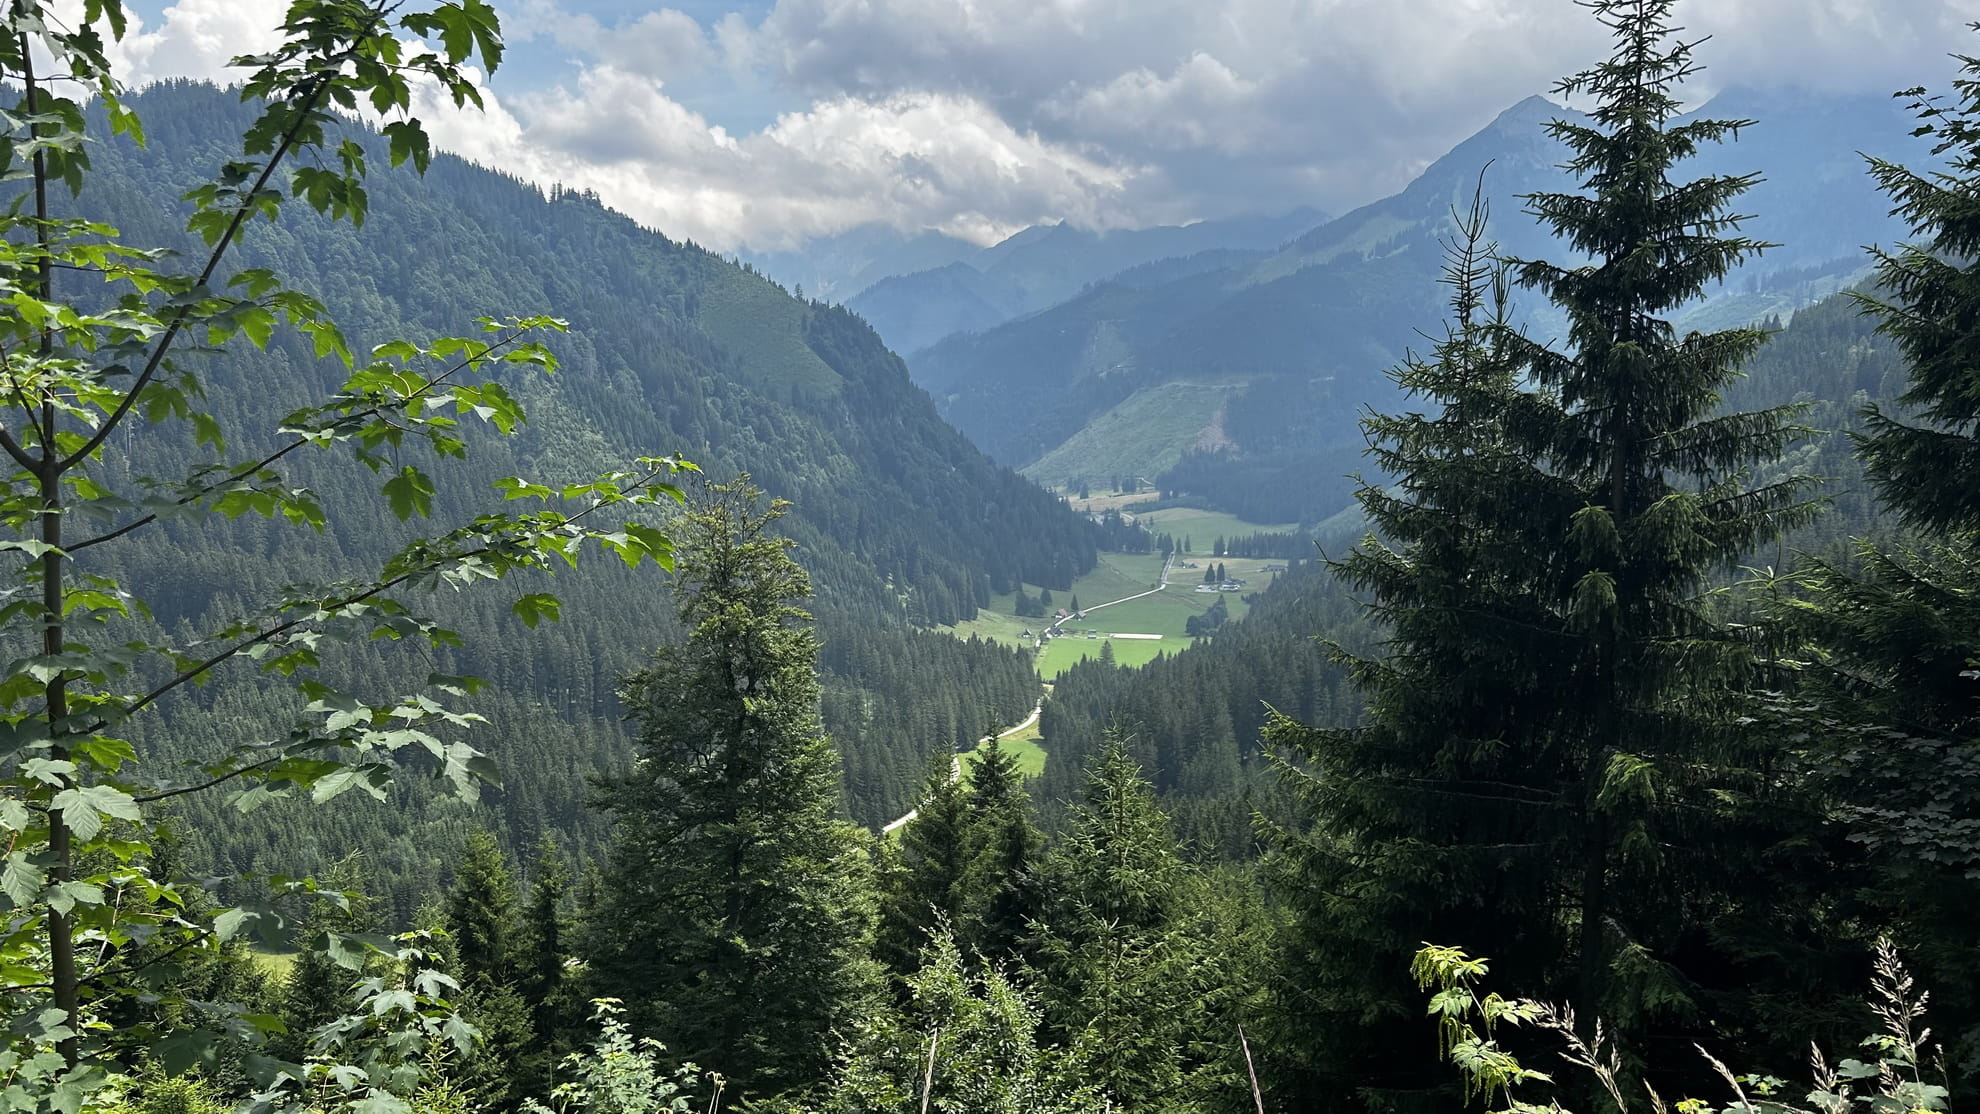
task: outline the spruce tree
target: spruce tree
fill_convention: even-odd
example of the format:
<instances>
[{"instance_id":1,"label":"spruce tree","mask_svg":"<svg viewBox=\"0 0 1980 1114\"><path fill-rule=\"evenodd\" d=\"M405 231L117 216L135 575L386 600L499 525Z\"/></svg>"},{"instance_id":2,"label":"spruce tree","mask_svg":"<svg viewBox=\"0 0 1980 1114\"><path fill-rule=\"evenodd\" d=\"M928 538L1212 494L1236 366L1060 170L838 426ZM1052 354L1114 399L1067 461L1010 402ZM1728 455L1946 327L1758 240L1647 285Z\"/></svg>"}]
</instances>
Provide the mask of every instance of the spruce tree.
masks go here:
<instances>
[{"instance_id":1,"label":"spruce tree","mask_svg":"<svg viewBox=\"0 0 1980 1114\"><path fill-rule=\"evenodd\" d=\"M1910 366L1909 381L1897 412L1873 406L1865 413L1867 428L1858 449L1884 506L1896 510L1908 523L1926 530L1971 536L1980 528L1980 390L1980 363L1974 347L1980 332L1974 309L1980 305L1980 124L1980 59L1962 55L1965 77L1955 82L1951 104L1918 88L1905 91L1922 123L1916 133L1934 141L1933 154L1947 158L1946 172L1928 175L1882 159L1870 159L1872 176L1893 204L1893 214L1908 222L1915 239L1894 251L1875 250L1879 294L1860 297L1865 309L1878 319L1878 330L1895 341Z\"/></svg>"},{"instance_id":2,"label":"spruce tree","mask_svg":"<svg viewBox=\"0 0 1980 1114\"><path fill-rule=\"evenodd\" d=\"M1668 19L1670 0L1597 0L1589 5L1616 40L1610 59L1559 84L1558 93L1592 103L1587 122L1552 122L1583 192L1529 195L1529 211L1563 240L1576 263L1516 260L1497 278L1475 209L1449 268L1456 322L1426 360L1408 362L1395 376L1430 411L1372 418L1373 453L1396 487L1365 486L1359 496L1378 532L1336 570L1373 597L1372 612L1388 628L1386 659L1348 660L1370 701L1367 727L1321 732L1278 717L1268 732L1314 827L1282 836L1277 864L1296 908L1294 970L1280 1015L1292 1045L1326 1041L1330 1063L1314 1063L1398 1102L1436 1076L1390 1030L1418 1011L1401 992L1409 954L1423 938L1447 939L1494 958L1494 973L1522 995L1572 1000L1584 1028L1603 1018L1637 1032L1648 1015L1687 1011L1713 956L1699 929L1730 904L1746 859L1724 834L1747 784L1734 702L1756 673L1751 645L1712 613L1711 579L1811 512L1796 479L1755 488L1745 474L1798 436L1791 409L1721 415L1718 396L1765 337L1757 328L1679 335L1667 318L1763 245L1741 235L1731 205L1755 175L1672 180L1676 164L1752 122L1675 118L1677 87L1696 66ZM1558 349L1511 328L1503 310L1507 282L1543 292L1566 316L1566 338ZM1680 941L1695 964L1675 967Z\"/></svg>"},{"instance_id":3,"label":"spruce tree","mask_svg":"<svg viewBox=\"0 0 1980 1114\"><path fill-rule=\"evenodd\" d=\"M527 902L523 909L516 955L518 987L531 1006L536 1030L560 1056L577 1011L566 986L565 969L572 943L565 905L571 882L556 842L545 837L538 849Z\"/></svg>"},{"instance_id":4,"label":"spruce tree","mask_svg":"<svg viewBox=\"0 0 1980 1114\"><path fill-rule=\"evenodd\" d=\"M904 978L920 969L922 955L938 925L959 923L962 915L962 880L969 861L970 809L962 786L952 777L954 755L942 752L931 762L914 816L901 830L898 845L885 856L881 878L882 900L876 955L891 971Z\"/></svg>"},{"instance_id":5,"label":"spruce tree","mask_svg":"<svg viewBox=\"0 0 1980 1114\"><path fill-rule=\"evenodd\" d=\"M1908 961L1933 990L1933 1023L1951 1050L1948 1060L1970 1086L1980 1070L1980 974L1972 962L1972 910L1980 905L1980 837L1971 819L1980 813L1980 482L1980 171L1980 58L1960 56L1964 72L1949 98L1931 97L1921 88L1904 91L1946 169L1933 175L1872 158L1871 172L1914 238L1894 251L1875 250L1878 287L1858 300L1909 364L1909 381L1895 408L1870 407L1858 449L1881 502L1915 532L1904 545L1859 541L1854 570L1814 561L1800 569L1800 591L1785 610L1809 639L1808 682L1799 687L1790 729L1815 743L1815 757L1853 842L1868 852L1869 882L1856 896L1876 924L1895 924Z\"/></svg>"},{"instance_id":6,"label":"spruce tree","mask_svg":"<svg viewBox=\"0 0 1980 1114\"><path fill-rule=\"evenodd\" d=\"M771 531L786 504L759 509L761 493L743 479L707 486L678 524L679 557L673 586L686 638L657 650L650 665L627 680L624 696L638 729L636 764L604 787L602 802L616 820L602 907L592 921L590 948L601 991L625 999L636 1026L683 1058L724 1074L744 1096L770 1094L823 1076L837 1029L870 1007L879 979L872 960L873 886L863 833L837 816L839 758L820 724L815 638L799 602L811 594L808 576L788 555L795 543Z\"/></svg>"},{"instance_id":7,"label":"spruce tree","mask_svg":"<svg viewBox=\"0 0 1980 1114\"><path fill-rule=\"evenodd\" d=\"M1182 860L1180 848L1148 782L1118 735L1110 733L1087 770L1085 791L1040 870L1044 907L1029 945L1044 987L1047 1020L1063 1045L1087 1049L1086 1076L1106 1094L1113 1110L1195 1110L1207 1091L1235 1094L1223 1054L1235 1036L1233 1006L1243 995L1244 954L1202 876Z\"/></svg>"},{"instance_id":8,"label":"spruce tree","mask_svg":"<svg viewBox=\"0 0 1980 1114\"><path fill-rule=\"evenodd\" d=\"M459 966L458 978L465 987L505 985L513 980L517 895L515 884L495 838L484 829L471 833L466 851L446 895L446 927L452 938Z\"/></svg>"},{"instance_id":9,"label":"spruce tree","mask_svg":"<svg viewBox=\"0 0 1980 1114\"><path fill-rule=\"evenodd\" d=\"M457 1083L479 1105L491 1109L510 1109L541 1082L549 1065L536 1056L540 1044L531 1006L517 985L519 893L494 835L479 829L470 835L465 855L445 895L444 919L454 953L464 1016L481 1034L480 1044L452 1072Z\"/></svg>"},{"instance_id":10,"label":"spruce tree","mask_svg":"<svg viewBox=\"0 0 1980 1114\"><path fill-rule=\"evenodd\" d=\"M971 765L967 781L951 780L946 754L941 769L931 769L915 818L903 827L898 850L888 856L878 956L902 977L917 971L932 939L946 930L972 962L1006 963L1018 957L1019 945L1037 906L1035 869L1041 841L1015 757L1001 748L994 723L983 754Z\"/></svg>"},{"instance_id":11,"label":"spruce tree","mask_svg":"<svg viewBox=\"0 0 1980 1114\"><path fill-rule=\"evenodd\" d=\"M966 838L967 863L962 877L957 925L959 943L985 961L1005 963L1016 958L1020 942L1037 910L1038 894L1034 875L1042 841L1032 814L1031 803L1015 756L1001 747L999 726L992 724L989 741L970 771L968 800L969 828Z\"/></svg>"}]
</instances>

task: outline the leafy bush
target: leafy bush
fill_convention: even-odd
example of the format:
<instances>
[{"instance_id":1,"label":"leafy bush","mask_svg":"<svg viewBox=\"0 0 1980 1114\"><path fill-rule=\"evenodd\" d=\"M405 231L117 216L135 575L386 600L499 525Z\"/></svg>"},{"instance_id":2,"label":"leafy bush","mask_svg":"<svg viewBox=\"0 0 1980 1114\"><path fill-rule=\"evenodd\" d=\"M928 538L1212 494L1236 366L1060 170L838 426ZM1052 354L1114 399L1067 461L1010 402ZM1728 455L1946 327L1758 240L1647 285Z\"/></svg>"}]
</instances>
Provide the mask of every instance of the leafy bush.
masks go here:
<instances>
[{"instance_id":1,"label":"leafy bush","mask_svg":"<svg viewBox=\"0 0 1980 1114\"><path fill-rule=\"evenodd\" d=\"M1773 1076L1736 1075L1724 1063L1699 1049L1732 1094L1729 1103L1687 1097L1671 1105L1646 1084L1643 1100L1631 1100L1619 1054L1598 1020L1590 1036L1583 1037L1571 1009L1479 992L1478 983L1488 972L1488 961L1451 947L1427 945L1415 955L1411 970L1421 988L1434 991L1427 1011L1438 1019L1441 1049L1464 1076L1466 1099L1482 1095L1495 1114L1570 1114L1557 1097L1540 1104L1520 1097L1520 1092L1556 1083L1550 1075L1525 1066L1495 1039L1498 1025L1532 1025L1559 1035L1563 1060L1592 1078L1616 1114L1633 1114L1645 1101L1655 1114L1815 1114L1930 1114L1949 1110L1947 1087L1926 1080L1926 1063L1938 1054L1921 1024L1928 995L1916 989L1888 938L1877 941L1870 1007L1884 1028L1863 1040L1865 1058L1845 1058L1831 1066L1819 1047L1811 1046L1811 1086L1798 1106L1783 1095L1788 1083Z\"/></svg>"},{"instance_id":2,"label":"leafy bush","mask_svg":"<svg viewBox=\"0 0 1980 1114\"><path fill-rule=\"evenodd\" d=\"M633 1038L626 1024L623 1005L619 999L603 998L593 1000L593 1019L601 1032L598 1041L588 1050L572 1053L562 1061L562 1072L569 1080L552 1088L549 1104L526 1098L523 1107L525 1114L647 1114L690 1110L688 1086L700 1072L694 1064L684 1064L670 1073L666 1067L665 1046L649 1038ZM717 1099L723 1080L713 1077Z\"/></svg>"}]
</instances>

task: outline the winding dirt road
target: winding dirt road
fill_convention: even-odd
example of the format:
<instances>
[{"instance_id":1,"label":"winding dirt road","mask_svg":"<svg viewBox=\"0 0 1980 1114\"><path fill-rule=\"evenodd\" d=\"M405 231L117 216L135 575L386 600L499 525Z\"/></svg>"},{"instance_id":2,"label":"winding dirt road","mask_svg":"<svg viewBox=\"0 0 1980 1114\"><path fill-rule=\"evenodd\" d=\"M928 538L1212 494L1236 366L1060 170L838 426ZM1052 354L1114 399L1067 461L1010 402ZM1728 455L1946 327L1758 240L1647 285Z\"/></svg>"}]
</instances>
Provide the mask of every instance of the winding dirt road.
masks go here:
<instances>
[{"instance_id":1,"label":"winding dirt road","mask_svg":"<svg viewBox=\"0 0 1980 1114\"><path fill-rule=\"evenodd\" d=\"M1159 593L1167 587L1170 573L1176 557L1172 552L1166 559L1156 586L1150 590L1086 608L1082 612L1089 612ZM998 738L1010 737L1028 729L1038 721L1042 712L1042 694L1039 702L1023 722L998 734ZM918 808L882 826L882 834L891 834L918 816ZM959 754L952 758L950 782L959 780L963 771ZM1066 619L1053 620L1047 630L1054 630ZM992 737L986 734L976 745L981 746L988 743Z\"/></svg>"},{"instance_id":2,"label":"winding dirt road","mask_svg":"<svg viewBox=\"0 0 1980 1114\"><path fill-rule=\"evenodd\" d=\"M1000 738L1012 736L1029 728L1037 722L1042 712L1042 698L1024 721L1000 733L995 737ZM883 834L891 833L914 819L919 813L917 808L884 826L881 830ZM950 782L959 780L962 770L960 753L952 757ZM977 746L981 746L990 742L992 736L986 735L978 740Z\"/></svg>"}]
</instances>

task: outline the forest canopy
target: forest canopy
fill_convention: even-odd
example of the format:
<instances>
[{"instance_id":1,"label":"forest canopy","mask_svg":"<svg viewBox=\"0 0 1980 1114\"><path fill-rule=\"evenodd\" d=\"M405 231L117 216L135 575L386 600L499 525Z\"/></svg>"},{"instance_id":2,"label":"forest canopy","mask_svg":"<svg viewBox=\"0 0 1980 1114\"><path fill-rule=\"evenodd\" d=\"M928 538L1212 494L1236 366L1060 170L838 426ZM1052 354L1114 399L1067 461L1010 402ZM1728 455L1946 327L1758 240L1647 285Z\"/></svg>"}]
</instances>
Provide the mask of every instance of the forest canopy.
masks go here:
<instances>
[{"instance_id":1,"label":"forest canopy","mask_svg":"<svg viewBox=\"0 0 1980 1114\"><path fill-rule=\"evenodd\" d=\"M5 11L7 236L0 237L0 452L7 454L0 867L0 1109L31 1111L1093 1111L1591 1109L1798 1107L1808 1045L1866 1057L1816 1060L1812 1109L1941 1110L1980 1077L1980 835L1975 468L1980 448L1980 58L1944 93L1901 93L1942 166L1866 165L1912 238L1868 254L1875 281L1785 322L1680 330L1674 316L1771 246L1742 233L1741 199L1759 175L1691 169L1753 122L1682 114L1703 46L1676 26L1673 0L1590 0L1612 50L1556 88L1589 111L1545 126L1569 150L1568 186L1522 199L1553 250L1501 253L1488 205L1457 211L1441 282L1449 316L1428 347L1390 370L1397 404L1365 414L1364 540L1312 561L1303 531L1217 534L1185 649L1128 669L1111 638L1043 690L1029 647L954 633L1001 596L1043 620L1110 607L1079 580L1108 548L1171 566L1193 547L1116 509L1079 515L966 443L859 318L601 208L439 155L410 107L422 82L467 105L506 51L491 7L298 0L237 96L186 83L121 90L106 41L129 30L117 0L92 0L77 28L28 0ZM1270 586L1245 592L1228 560L1283 560ZM1523 300L1565 322L1555 340L1524 326ZM1531 1067L1557 1046L1579 1070L1559 1082Z\"/></svg>"}]
</instances>

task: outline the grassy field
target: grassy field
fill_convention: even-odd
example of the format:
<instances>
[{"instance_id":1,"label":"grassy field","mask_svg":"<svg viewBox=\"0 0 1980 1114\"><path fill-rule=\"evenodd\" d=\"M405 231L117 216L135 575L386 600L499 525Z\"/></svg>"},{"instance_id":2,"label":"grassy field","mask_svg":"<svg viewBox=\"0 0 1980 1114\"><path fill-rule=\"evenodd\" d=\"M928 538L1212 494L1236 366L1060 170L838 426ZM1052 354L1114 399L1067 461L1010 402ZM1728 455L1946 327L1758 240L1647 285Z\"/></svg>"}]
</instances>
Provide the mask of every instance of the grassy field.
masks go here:
<instances>
[{"instance_id":1,"label":"grassy field","mask_svg":"<svg viewBox=\"0 0 1980 1114\"><path fill-rule=\"evenodd\" d=\"M1163 559L1158 555L1102 554L1094 569L1076 581L1070 592L1053 590L1053 610L1067 607L1076 596L1083 606L1119 599L1151 589L1159 576ZM1014 615L1014 593L993 597L990 608L980 609L976 619L942 628L961 638L976 636L1010 645L1032 645L1021 636L1024 630L1039 631L1051 620L1036 618L1020 618ZM1026 585L1027 594L1036 598L1039 588L1035 585Z\"/></svg>"},{"instance_id":2,"label":"grassy field","mask_svg":"<svg viewBox=\"0 0 1980 1114\"><path fill-rule=\"evenodd\" d=\"M1070 498L1066 501L1073 510L1083 513L1092 513L1110 510L1130 509L1141 504L1156 501L1160 495L1152 489L1137 493L1119 493L1091 496L1086 499Z\"/></svg>"},{"instance_id":3,"label":"grassy field","mask_svg":"<svg viewBox=\"0 0 1980 1114\"><path fill-rule=\"evenodd\" d=\"M1037 724L1023 732L1000 740L1000 747L1017 758L1020 773L1027 778L1039 776L1043 771L1046 755L1040 741ZM980 747L959 756L966 777L976 762L980 760L984 748Z\"/></svg>"},{"instance_id":4,"label":"grassy field","mask_svg":"<svg viewBox=\"0 0 1980 1114\"><path fill-rule=\"evenodd\" d=\"M1090 640L1083 637L1055 639L1042 650L1037 660L1037 667L1042 677L1054 679L1080 661L1101 656L1102 647L1110 641L1103 638ZM1163 653L1173 654L1187 644L1188 639L1166 639L1159 640L1112 640L1116 664L1123 667L1136 668L1147 664Z\"/></svg>"},{"instance_id":5,"label":"grassy field","mask_svg":"<svg viewBox=\"0 0 1980 1114\"><path fill-rule=\"evenodd\" d=\"M1119 632L1162 635L1173 640L1186 637L1188 619L1209 610L1220 596L1194 592L1189 577L1191 570L1184 569L1172 579L1170 586L1161 593L1087 612L1087 620L1075 625L1085 629L1098 629L1102 635ZM1243 606L1236 594L1223 594L1227 608L1233 609L1233 616ZM1231 569L1232 575L1241 575L1237 570Z\"/></svg>"},{"instance_id":6,"label":"grassy field","mask_svg":"<svg viewBox=\"0 0 1980 1114\"><path fill-rule=\"evenodd\" d=\"M1082 477L1092 484L1116 475L1153 477L1171 468L1215 421L1231 394L1240 387L1238 382L1198 383L1172 381L1141 389L1108 411L1093 418L1071 438L1019 470L1041 484L1060 485Z\"/></svg>"},{"instance_id":7,"label":"grassy field","mask_svg":"<svg viewBox=\"0 0 1980 1114\"><path fill-rule=\"evenodd\" d=\"M1071 594L1079 598L1083 606L1092 606L1150 590L1158 582L1164 558L1157 554L1134 555L1104 552L1093 570L1075 581ZM1064 606L1066 600L1055 593L1055 606Z\"/></svg>"},{"instance_id":8,"label":"grassy field","mask_svg":"<svg viewBox=\"0 0 1980 1114\"><path fill-rule=\"evenodd\" d=\"M1194 590L1212 559L1197 560L1195 570L1181 563L1172 571L1169 586L1162 592L1101 607L1090 605L1085 619L1064 624L1075 636L1053 640L1039 653L1038 668L1041 676L1051 680L1080 660L1099 656L1109 633L1160 634L1161 640L1113 639L1115 661L1123 667L1141 667L1162 654L1174 654L1189 644L1187 621L1211 609L1220 598L1232 619L1241 618L1250 608L1243 595L1265 588L1272 576L1264 567L1284 563L1277 559L1226 558L1219 561L1228 576L1246 581L1244 592L1201 593ZM1143 559L1110 555L1109 560L1133 562ZM1087 630L1099 631L1100 638L1086 638ZM1082 591L1083 604L1090 598ZM1152 564L1160 558L1147 558Z\"/></svg>"},{"instance_id":9,"label":"grassy field","mask_svg":"<svg viewBox=\"0 0 1980 1114\"><path fill-rule=\"evenodd\" d=\"M1013 597L1005 596L992 602L1002 610L979 609L976 619L942 628L957 637L965 640L972 636L1009 645L1030 645L1031 641L1020 637L1025 629L1035 632L1044 624L1040 619L1020 619L1008 613Z\"/></svg>"},{"instance_id":10,"label":"grassy field","mask_svg":"<svg viewBox=\"0 0 1980 1114\"><path fill-rule=\"evenodd\" d=\"M1233 537L1261 533L1290 531L1296 528L1295 524L1265 525L1250 523L1224 512L1182 507L1174 507L1137 514L1136 521L1153 532L1173 534L1179 545L1186 535L1193 539L1191 558L1200 559L1209 555L1216 536Z\"/></svg>"},{"instance_id":11,"label":"grassy field","mask_svg":"<svg viewBox=\"0 0 1980 1114\"><path fill-rule=\"evenodd\" d=\"M1094 569L1076 580L1070 592L1053 591L1053 609L1066 607L1076 598L1090 612L1085 620L1068 620L1065 626L1078 636L1050 642L1038 658L1038 672L1049 681L1080 660L1098 656L1105 635L1115 633L1158 634L1161 640L1115 640L1115 660L1124 667L1140 667L1163 653L1175 653L1187 645L1187 620L1206 611L1221 597L1234 620L1249 610L1241 595L1264 588L1272 577L1263 568L1283 560L1227 557L1219 561L1208 555L1217 535L1228 537L1281 529L1246 523L1227 514L1174 507L1145 516L1162 522L1155 529L1192 536L1194 552L1180 559L1166 591L1106 607L1097 606L1149 591L1158 580L1164 559L1158 554L1102 554ZM1014 596L999 596L973 620L945 628L962 639L973 635L1010 645L1031 645L1023 631L1040 632L1050 621L1012 615ZM1247 581L1245 593L1197 593L1194 589L1211 563L1223 564L1228 575ZM1103 638L1089 640L1083 636L1088 629L1099 631ZM1026 586L1027 593L1036 596L1037 586Z\"/></svg>"}]
</instances>

